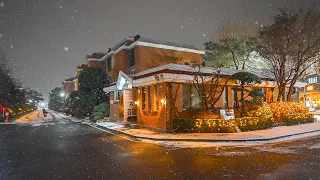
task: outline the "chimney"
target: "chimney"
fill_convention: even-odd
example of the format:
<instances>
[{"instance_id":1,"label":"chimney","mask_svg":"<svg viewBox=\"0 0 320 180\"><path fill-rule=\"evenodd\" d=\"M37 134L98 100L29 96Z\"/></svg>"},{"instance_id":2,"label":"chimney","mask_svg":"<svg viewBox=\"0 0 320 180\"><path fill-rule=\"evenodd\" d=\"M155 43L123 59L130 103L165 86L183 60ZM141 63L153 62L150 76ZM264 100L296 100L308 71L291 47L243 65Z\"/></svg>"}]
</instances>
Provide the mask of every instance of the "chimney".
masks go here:
<instances>
[{"instance_id":1,"label":"chimney","mask_svg":"<svg viewBox=\"0 0 320 180\"><path fill-rule=\"evenodd\" d=\"M136 35L135 37L134 35L134 41L136 41L140 39L140 35Z\"/></svg>"}]
</instances>

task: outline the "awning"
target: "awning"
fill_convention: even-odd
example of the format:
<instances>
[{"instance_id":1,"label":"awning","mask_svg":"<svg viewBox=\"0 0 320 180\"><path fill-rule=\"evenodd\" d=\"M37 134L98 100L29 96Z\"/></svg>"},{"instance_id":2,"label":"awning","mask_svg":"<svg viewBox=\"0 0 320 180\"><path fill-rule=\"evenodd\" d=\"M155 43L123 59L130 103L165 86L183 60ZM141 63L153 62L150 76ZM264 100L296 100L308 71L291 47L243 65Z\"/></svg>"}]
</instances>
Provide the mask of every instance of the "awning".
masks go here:
<instances>
[{"instance_id":1,"label":"awning","mask_svg":"<svg viewBox=\"0 0 320 180\"><path fill-rule=\"evenodd\" d=\"M108 93L116 90L116 85L112 85L114 86L111 86L104 88L103 89L104 92Z\"/></svg>"},{"instance_id":2,"label":"awning","mask_svg":"<svg viewBox=\"0 0 320 180\"><path fill-rule=\"evenodd\" d=\"M303 88L308 85L307 84L307 83L299 81L295 83L294 87Z\"/></svg>"}]
</instances>

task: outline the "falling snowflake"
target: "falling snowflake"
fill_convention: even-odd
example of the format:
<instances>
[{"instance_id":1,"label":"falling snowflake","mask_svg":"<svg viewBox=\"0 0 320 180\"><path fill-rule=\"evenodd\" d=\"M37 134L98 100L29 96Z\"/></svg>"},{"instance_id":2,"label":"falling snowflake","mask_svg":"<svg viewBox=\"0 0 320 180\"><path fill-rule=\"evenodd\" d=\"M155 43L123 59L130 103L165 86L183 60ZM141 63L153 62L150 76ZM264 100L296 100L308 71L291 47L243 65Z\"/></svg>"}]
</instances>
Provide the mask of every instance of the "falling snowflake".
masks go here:
<instances>
[{"instance_id":1,"label":"falling snowflake","mask_svg":"<svg viewBox=\"0 0 320 180\"><path fill-rule=\"evenodd\" d=\"M63 7L63 6L59 6L61 10Z\"/></svg>"},{"instance_id":2,"label":"falling snowflake","mask_svg":"<svg viewBox=\"0 0 320 180\"><path fill-rule=\"evenodd\" d=\"M13 48L12 44L10 47Z\"/></svg>"},{"instance_id":3,"label":"falling snowflake","mask_svg":"<svg viewBox=\"0 0 320 180\"><path fill-rule=\"evenodd\" d=\"M74 19L74 17L71 17L71 19Z\"/></svg>"},{"instance_id":4,"label":"falling snowflake","mask_svg":"<svg viewBox=\"0 0 320 180\"><path fill-rule=\"evenodd\" d=\"M2 7L4 7L4 2L0 2L0 7L4 8Z\"/></svg>"},{"instance_id":5,"label":"falling snowflake","mask_svg":"<svg viewBox=\"0 0 320 180\"><path fill-rule=\"evenodd\" d=\"M69 47L64 47L64 49L66 52L69 51Z\"/></svg>"},{"instance_id":6,"label":"falling snowflake","mask_svg":"<svg viewBox=\"0 0 320 180\"><path fill-rule=\"evenodd\" d=\"M256 25L259 24L259 21L256 21L255 23Z\"/></svg>"},{"instance_id":7,"label":"falling snowflake","mask_svg":"<svg viewBox=\"0 0 320 180\"><path fill-rule=\"evenodd\" d=\"M206 34L203 34L204 37L206 37Z\"/></svg>"},{"instance_id":8,"label":"falling snowflake","mask_svg":"<svg viewBox=\"0 0 320 180\"><path fill-rule=\"evenodd\" d=\"M0 38L4 37L3 36L3 34L0 34Z\"/></svg>"},{"instance_id":9,"label":"falling snowflake","mask_svg":"<svg viewBox=\"0 0 320 180\"><path fill-rule=\"evenodd\" d=\"M181 29L185 28L183 27L185 26L181 26Z\"/></svg>"}]
</instances>

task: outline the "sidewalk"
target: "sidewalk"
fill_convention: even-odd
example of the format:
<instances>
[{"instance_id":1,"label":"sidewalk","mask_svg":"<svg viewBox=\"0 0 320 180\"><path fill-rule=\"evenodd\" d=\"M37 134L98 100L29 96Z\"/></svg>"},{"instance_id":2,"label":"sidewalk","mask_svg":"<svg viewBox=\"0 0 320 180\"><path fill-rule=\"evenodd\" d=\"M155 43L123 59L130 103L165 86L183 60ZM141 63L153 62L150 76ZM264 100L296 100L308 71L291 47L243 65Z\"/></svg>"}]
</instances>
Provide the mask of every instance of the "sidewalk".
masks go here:
<instances>
[{"instance_id":1,"label":"sidewalk","mask_svg":"<svg viewBox=\"0 0 320 180\"><path fill-rule=\"evenodd\" d=\"M98 127L122 134L126 135L133 138L149 140L158 141L180 141L203 142L239 142L270 141L290 137L301 137L301 135L305 135L320 134L320 122L313 123L309 124L305 124L293 126L286 126L276 127L271 129L255 131L248 132L234 133L180 133L176 134L168 133L162 133L149 130L145 129L133 129L125 128L121 123L107 122L93 124Z\"/></svg>"}]
</instances>

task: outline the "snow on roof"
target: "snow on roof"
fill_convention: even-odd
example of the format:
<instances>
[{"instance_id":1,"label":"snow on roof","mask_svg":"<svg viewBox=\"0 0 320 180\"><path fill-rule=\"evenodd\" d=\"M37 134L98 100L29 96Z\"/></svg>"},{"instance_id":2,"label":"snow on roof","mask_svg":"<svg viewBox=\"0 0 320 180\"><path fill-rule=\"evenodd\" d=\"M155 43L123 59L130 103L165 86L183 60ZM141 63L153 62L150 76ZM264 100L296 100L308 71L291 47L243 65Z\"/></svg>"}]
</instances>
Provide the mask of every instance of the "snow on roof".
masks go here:
<instances>
[{"instance_id":1,"label":"snow on roof","mask_svg":"<svg viewBox=\"0 0 320 180\"><path fill-rule=\"evenodd\" d=\"M152 39L141 37L136 41L151 43L165 45L177 47L180 47L190 49L199 50L199 49L192 45L184 44L176 43L174 42L164 41Z\"/></svg>"},{"instance_id":2,"label":"snow on roof","mask_svg":"<svg viewBox=\"0 0 320 180\"><path fill-rule=\"evenodd\" d=\"M156 67L156 68L149 69L145 71L135 74L134 77L137 78L140 76L147 75L153 73L154 73L165 70L174 71L176 71L182 73L184 72L187 73L193 72L192 73L198 72L199 69L198 68L194 68L189 65L173 64L167 64L165 65ZM220 74L230 76L238 72L243 72L242 70L226 69L219 69L212 67L201 67L200 72L200 73L207 74L218 74L220 70ZM255 74L262 79L275 79L265 74L250 71L246 71L246 72L250 72L254 74Z\"/></svg>"},{"instance_id":3,"label":"snow on roof","mask_svg":"<svg viewBox=\"0 0 320 180\"><path fill-rule=\"evenodd\" d=\"M76 77L71 77L67 79L64 80L67 81L74 81L72 80L76 79Z\"/></svg>"},{"instance_id":4,"label":"snow on roof","mask_svg":"<svg viewBox=\"0 0 320 180\"><path fill-rule=\"evenodd\" d=\"M192 52L202 54L206 53L204 51L200 51L199 49L192 45L183 44L172 42L157 40L141 37L135 41L133 36L130 36L122 40L114 46L112 47L110 52L109 52L103 57L100 59L102 60L110 56L111 55L116 54L122 50L123 49L130 49L136 46L147 46L161 48L174 50ZM98 59L93 59L96 60Z\"/></svg>"}]
</instances>

